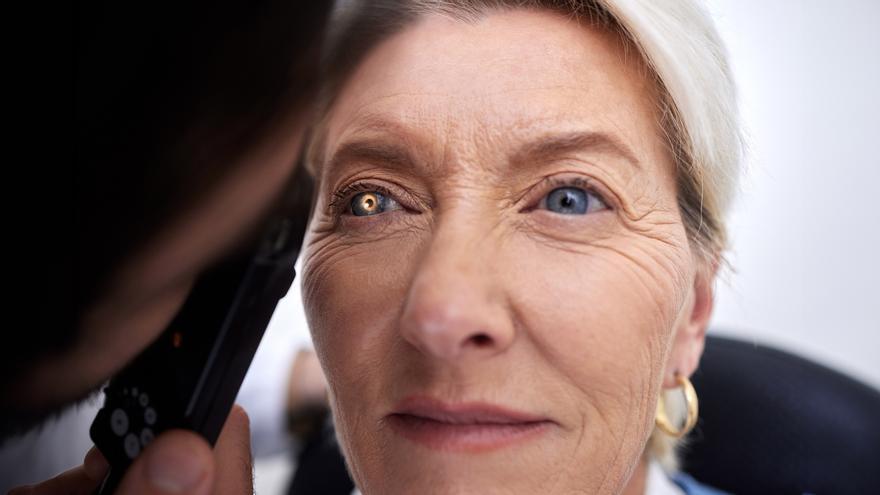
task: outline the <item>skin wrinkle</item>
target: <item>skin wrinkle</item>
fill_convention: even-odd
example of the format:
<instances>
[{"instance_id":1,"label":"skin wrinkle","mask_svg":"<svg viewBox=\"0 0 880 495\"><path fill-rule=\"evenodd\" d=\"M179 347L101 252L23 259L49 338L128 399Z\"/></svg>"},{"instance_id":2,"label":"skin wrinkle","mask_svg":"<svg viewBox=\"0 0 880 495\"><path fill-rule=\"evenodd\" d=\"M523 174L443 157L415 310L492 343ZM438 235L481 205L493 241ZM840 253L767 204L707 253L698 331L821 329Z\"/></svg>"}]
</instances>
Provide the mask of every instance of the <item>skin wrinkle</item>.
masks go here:
<instances>
[{"instance_id":1,"label":"skin wrinkle","mask_svg":"<svg viewBox=\"0 0 880 495\"><path fill-rule=\"evenodd\" d=\"M588 245L583 247L589 250L593 248L606 249L617 255L622 257L631 262L633 267L641 268L641 272L633 272L636 280L643 284L643 288L650 293L650 286L644 285L643 278L639 275L644 274L651 275L650 266L645 265L643 260L638 256L630 254L623 250L613 245L602 245L600 242L594 241ZM586 254L574 249L567 249L565 245L557 247L575 254ZM669 259L670 263L663 264L663 266L676 266L676 260ZM682 280L681 276L669 277L669 280ZM674 290L674 294L682 294L684 289ZM624 263L619 265L628 268L632 267L628 264ZM680 275L671 271L675 275ZM679 248L682 246L674 246Z\"/></svg>"},{"instance_id":2,"label":"skin wrinkle","mask_svg":"<svg viewBox=\"0 0 880 495\"><path fill-rule=\"evenodd\" d=\"M599 485L599 492L602 493L615 491L613 487L622 485L621 481L612 477L613 475L612 471L608 470L604 471L604 475L601 479ZM617 448L611 460L611 464L617 464L620 458L625 455L623 451L626 443L622 441L617 444ZM636 464L633 463L627 473L621 473L618 475L622 478L628 478ZM624 426L625 429L623 433L624 438L630 427L628 422Z\"/></svg>"},{"instance_id":3,"label":"skin wrinkle","mask_svg":"<svg viewBox=\"0 0 880 495\"><path fill-rule=\"evenodd\" d=\"M553 369L551 365L554 355L553 350L546 347L539 340L531 338L528 331L520 330L520 332L526 338L531 340L531 344L535 346L539 351L538 356L548 367L548 369ZM579 437L572 450L574 452L578 451L583 442L586 431L587 418L587 413L581 413L580 420ZM520 322L527 321L528 318L521 312L514 311L515 321ZM585 394L592 395L601 391L587 387L579 389ZM592 413L600 417L605 423L609 422L602 417L604 411L592 408ZM576 401L576 397L569 391L569 395L572 402ZM562 379L572 380L571 376L562 375ZM594 403L600 403L599 397L594 397ZM527 329L527 324L522 326Z\"/></svg>"},{"instance_id":4,"label":"skin wrinkle","mask_svg":"<svg viewBox=\"0 0 880 495\"><path fill-rule=\"evenodd\" d=\"M698 271L677 206L675 167L657 129L653 89L636 65L622 65L615 37L539 11L492 14L471 25L430 17L376 47L355 72L316 133L321 147L313 155L329 157L326 167L316 163L318 194L303 263L303 295L310 328L333 395L333 408L345 454L364 495L407 493L619 493L638 469L652 425L653 405L668 366L679 367L693 354L697 324L687 314ZM438 452L399 436L384 420L397 402L415 393L453 403L478 399L551 417L559 426L528 442L486 453ZM335 192L353 182L386 185L404 209L356 218L328 205ZM609 208L584 215L561 215L538 207L551 189L569 184L595 189ZM472 335L487 335L486 345L473 345ZM528 48L537 42L546 48L539 54ZM528 87L523 85L522 73L530 73Z\"/></svg>"},{"instance_id":5,"label":"skin wrinkle","mask_svg":"<svg viewBox=\"0 0 880 495\"><path fill-rule=\"evenodd\" d=\"M372 114L366 121L376 126L380 129L393 129L395 141L401 136L407 137L402 141L412 143L413 149L423 149L428 147L424 143L414 138L402 127L378 115ZM623 206L622 211L631 217L648 214L650 210L647 206L639 214L632 210L630 203L634 205L635 201L629 201L619 198L620 192L626 188L615 186L612 180L609 193L614 194L615 203ZM442 178L446 179L451 174L442 175L436 172L437 167L430 167L431 160L421 159L410 159L413 165L422 168L422 175L429 179ZM572 134L589 134L593 131L566 131L564 124L557 133L561 135ZM604 173L600 175L607 184L609 177L614 177L619 172L619 168L609 168L610 173ZM604 166L600 163L581 162L586 166L601 170ZM450 163L447 151L448 147L444 147L444 154L440 163ZM576 157L562 155L559 160L565 158L569 163L580 161ZM333 165L339 165L334 156L330 161L331 166L323 169L333 171ZM532 129L535 124L523 123L517 129ZM395 159L385 164L386 166L394 164L400 165L402 160ZM342 150L348 148L349 144L339 145ZM357 135L357 131L353 133L346 132L344 139L351 134ZM335 183L345 182L342 180L336 180ZM633 180L633 176L628 176L628 180ZM402 155L406 152L398 152L397 155ZM374 128L371 133L375 135Z\"/></svg>"},{"instance_id":6,"label":"skin wrinkle","mask_svg":"<svg viewBox=\"0 0 880 495\"><path fill-rule=\"evenodd\" d=\"M561 127L560 134L589 134L594 133L611 141L604 149L614 150L635 164L639 163L639 159L632 150L633 146L622 139L621 127L611 121L596 119L595 122L610 127L605 134L598 129L583 129L584 122L575 116L566 119L563 113L552 117L544 117L528 115L521 116L513 123L505 122L503 135L528 136L536 138L535 146L548 145L552 143L541 142L541 136L534 136L538 133L546 133L548 123ZM411 143L413 151L431 145L418 139L405 124L418 124L391 114L392 120L382 111L373 110L362 114L348 122L342 122L339 127L345 128L344 133L334 140L345 143L352 135L365 134L378 134L401 138L402 143ZM364 106L383 108L380 101L372 101ZM442 117L447 120L446 125L448 131L452 123L447 115ZM330 144L330 148L344 149L344 145ZM388 100L398 100L396 96L382 97ZM531 98L535 98L535 91L526 92ZM448 160L441 160L437 161L446 164ZM595 144L603 144L599 139Z\"/></svg>"}]
</instances>

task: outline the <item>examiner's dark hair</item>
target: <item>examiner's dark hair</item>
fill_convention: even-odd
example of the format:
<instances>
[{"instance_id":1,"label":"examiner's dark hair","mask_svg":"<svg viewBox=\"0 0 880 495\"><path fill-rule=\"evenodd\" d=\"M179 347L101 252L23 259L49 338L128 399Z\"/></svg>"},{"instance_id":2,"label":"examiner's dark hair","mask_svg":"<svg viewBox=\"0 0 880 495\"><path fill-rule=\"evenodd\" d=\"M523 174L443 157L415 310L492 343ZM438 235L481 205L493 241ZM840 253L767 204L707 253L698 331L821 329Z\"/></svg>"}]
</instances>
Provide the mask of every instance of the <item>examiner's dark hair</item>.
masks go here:
<instances>
[{"instance_id":1,"label":"examiner's dark hair","mask_svg":"<svg viewBox=\"0 0 880 495\"><path fill-rule=\"evenodd\" d=\"M320 46L332 1L257 0L244 2L223 1L167 2L82 1L76 5L73 22L73 68L74 152L68 176L55 176L61 193L32 222L52 232L31 245L40 261L28 284L35 289L30 295L44 305L25 331L13 332L0 348L0 403L5 411L9 385L25 367L40 358L68 349L77 339L83 311L102 294L120 261L229 173L242 155L269 134L294 112L310 104L317 86Z\"/></svg>"}]
</instances>

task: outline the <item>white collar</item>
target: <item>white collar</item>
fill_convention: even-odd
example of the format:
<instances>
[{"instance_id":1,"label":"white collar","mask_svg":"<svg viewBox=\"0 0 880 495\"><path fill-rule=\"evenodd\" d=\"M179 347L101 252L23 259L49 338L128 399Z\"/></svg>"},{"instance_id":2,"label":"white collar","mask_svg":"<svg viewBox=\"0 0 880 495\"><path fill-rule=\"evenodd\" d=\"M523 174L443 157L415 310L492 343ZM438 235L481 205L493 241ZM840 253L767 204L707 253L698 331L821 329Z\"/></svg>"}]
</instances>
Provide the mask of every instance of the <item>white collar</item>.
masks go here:
<instances>
[{"instance_id":1,"label":"white collar","mask_svg":"<svg viewBox=\"0 0 880 495\"><path fill-rule=\"evenodd\" d=\"M645 495L685 495L684 491L672 481L668 475L656 461L649 461L646 483Z\"/></svg>"}]
</instances>

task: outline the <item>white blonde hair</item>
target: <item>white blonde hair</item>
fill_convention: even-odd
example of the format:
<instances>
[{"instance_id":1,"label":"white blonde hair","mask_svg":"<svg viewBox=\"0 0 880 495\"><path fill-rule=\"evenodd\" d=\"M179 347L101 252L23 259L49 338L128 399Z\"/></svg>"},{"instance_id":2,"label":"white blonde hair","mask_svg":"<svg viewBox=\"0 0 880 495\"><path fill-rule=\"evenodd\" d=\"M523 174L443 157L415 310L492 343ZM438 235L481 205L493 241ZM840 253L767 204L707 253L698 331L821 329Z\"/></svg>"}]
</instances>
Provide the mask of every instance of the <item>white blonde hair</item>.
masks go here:
<instances>
[{"instance_id":1,"label":"white blonde hair","mask_svg":"<svg viewBox=\"0 0 880 495\"><path fill-rule=\"evenodd\" d=\"M680 205L689 237L697 251L706 261L718 262L727 244L724 218L736 191L743 147L735 89L725 49L711 18L698 0L411 0L403 3L409 14L415 17L431 13L445 15L464 20L473 20L493 10L542 9L589 20L618 32L637 50L659 87L661 124L678 171Z\"/></svg>"},{"instance_id":2,"label":"white blonde hair","mask_svg":"<svg viewBox=\"0 0 880 495\"><path fill-rule=\"evenodd\" d=\"M734 84L725 48L708 13L698 0L408 0L390 1L374 0L350 10L349 22L337 22L341 36L330 42L330 70L348 71L373 44L405 27L415 19L428 14L440 14L467 21L475 20L491 11L524 9L547 10L590 21L618 32L638 53L658 87L660 124L676 167L679 205L690 242L705 268L711 269L722 261L727 239L724 219L734 197L740 172L743 143ZM676 468L675 441L655 429L646 449L669 470ZM329 105L345 74L341 72L329 75L324 107ZM312 143L312 152L319 153L321 137L320 133ZM311 152L311 162L319 159ZM669 411L673 421L677 412Z\"/></svg>"}]
</instances>

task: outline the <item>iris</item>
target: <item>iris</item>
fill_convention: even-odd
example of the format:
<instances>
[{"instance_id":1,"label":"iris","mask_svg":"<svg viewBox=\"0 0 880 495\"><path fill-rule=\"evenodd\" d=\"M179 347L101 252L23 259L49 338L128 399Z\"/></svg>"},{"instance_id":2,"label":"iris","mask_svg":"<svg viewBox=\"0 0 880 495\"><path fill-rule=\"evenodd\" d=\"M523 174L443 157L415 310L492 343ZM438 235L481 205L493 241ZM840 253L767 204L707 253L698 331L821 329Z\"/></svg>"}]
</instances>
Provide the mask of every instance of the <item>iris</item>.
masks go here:
<instances>
[{"instance_id":1,"label":"iris","mask_svg":"<svg viewBox=\"0 0 880 495\"><path fill-rule=\"evenodd\" d=\"M546 196L546 208L551 211L562 214L586 214L590 206L590 199L588 194L585 190L574 187L561 187L553 190Z\"/></svg>"},{"instance_id":2,"label":"iris","mask_svg":"<svg viewBox=\"0 0 880 495\"><path fill-rule=\"evenodd\" d=\"M354 216L367 216L379 214L385 211L387 200L385 196L377 192L371 191L367 192L361 192L353 197L350 205L351 211Z\"/></svg>"}]
</instances>

